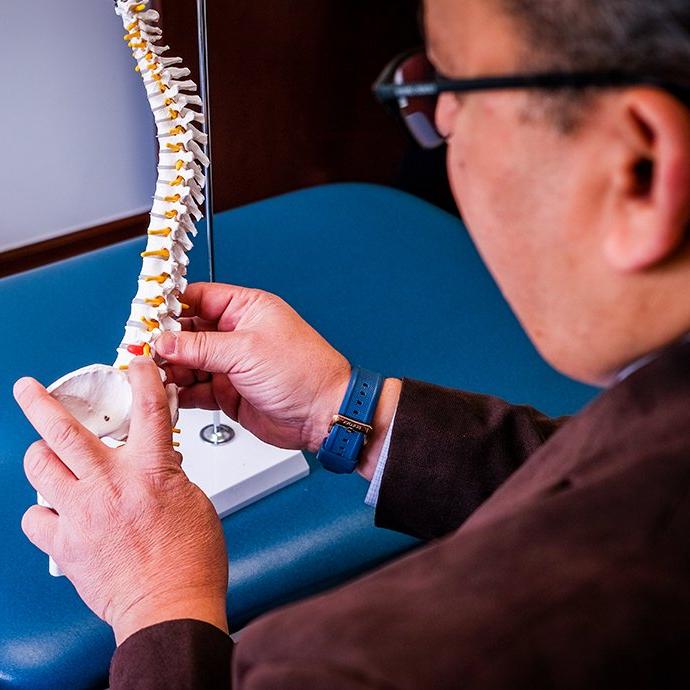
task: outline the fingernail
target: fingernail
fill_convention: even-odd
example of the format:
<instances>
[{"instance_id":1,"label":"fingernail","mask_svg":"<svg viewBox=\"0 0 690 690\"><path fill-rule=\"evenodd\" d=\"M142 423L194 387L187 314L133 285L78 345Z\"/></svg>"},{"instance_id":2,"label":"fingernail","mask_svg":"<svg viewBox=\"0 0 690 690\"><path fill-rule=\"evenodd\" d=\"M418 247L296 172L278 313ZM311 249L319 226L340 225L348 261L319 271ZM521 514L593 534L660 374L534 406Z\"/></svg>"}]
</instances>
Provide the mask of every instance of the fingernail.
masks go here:
<instances>
[{"instance_id":1,"label":"fingernail","mask_svg":"<svg viewBox=\"0 0 690 690\"><path fill-rule=\"evenodd\" d=\"M174 354L176 346L177 340L176 334L169 332L165 332L155 341L155 349L158 354L165 356Z\"/></svg>"}]
</instances>

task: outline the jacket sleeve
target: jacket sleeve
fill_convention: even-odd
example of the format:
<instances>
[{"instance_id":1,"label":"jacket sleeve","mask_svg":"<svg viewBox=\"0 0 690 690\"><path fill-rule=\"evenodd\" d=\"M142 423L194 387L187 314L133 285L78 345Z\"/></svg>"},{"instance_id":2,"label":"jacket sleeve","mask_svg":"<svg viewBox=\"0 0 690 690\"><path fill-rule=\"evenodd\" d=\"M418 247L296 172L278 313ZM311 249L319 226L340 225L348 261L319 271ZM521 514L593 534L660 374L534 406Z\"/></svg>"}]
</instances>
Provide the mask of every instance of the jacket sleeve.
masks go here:
<instances>
[{"instance_id":1,"label":"jacket sleeve","mask_svg":"<svg viewBox=\"0 0 690 690\"><path fill-rule=\"evenodd\" d=\"M543 443L565 422L568 418L551 419L531 407L512 405L492 396L468 393L411 380L404 379L376 511L376 525L406 533L425 540L439 537L457 528Z\"/></svg>"},{"instance_id":2,"label":"jacket sleeve","mask_svg":"<svg viewBox=\"0 0 690 690\"><path fill-rule=\"evenodd\" d=\"M231 668L233 644L229 636L215 626L201 621L184 619L168 621L142 629L124 641L115 652L110 666L110 690L225 690L231 688Z\"/></svg>"}]
</instances>

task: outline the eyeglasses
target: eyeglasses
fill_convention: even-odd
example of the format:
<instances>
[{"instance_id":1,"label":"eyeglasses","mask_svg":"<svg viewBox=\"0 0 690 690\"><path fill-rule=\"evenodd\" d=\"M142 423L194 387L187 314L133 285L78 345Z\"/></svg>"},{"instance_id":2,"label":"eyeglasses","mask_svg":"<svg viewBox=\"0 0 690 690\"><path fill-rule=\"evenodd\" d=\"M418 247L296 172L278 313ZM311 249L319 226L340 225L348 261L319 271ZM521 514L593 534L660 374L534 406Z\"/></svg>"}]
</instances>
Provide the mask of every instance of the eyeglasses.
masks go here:
<instances>
[{"instance_id":1,"label":"eyeglasses","mask_svg":"<svg viewBox=\"0 0 690 690\"><path fill-rule=\"evenodd\" d=\"M516 89L555 90L620 87L638 85L648 85L666 90L686 104L690 103L690 85L671 82L655 77L621 72L552 72L481 77L466 79L454 79L446 77L437 72L422 50L417 50L399 55L386 66L374 84L373 89L377 99L401 119L416 142L425 149L433 149L443 144L445 139L435 126L435 113L439 95L446 92L463 93Z\"/></svg>"}]
</instances>

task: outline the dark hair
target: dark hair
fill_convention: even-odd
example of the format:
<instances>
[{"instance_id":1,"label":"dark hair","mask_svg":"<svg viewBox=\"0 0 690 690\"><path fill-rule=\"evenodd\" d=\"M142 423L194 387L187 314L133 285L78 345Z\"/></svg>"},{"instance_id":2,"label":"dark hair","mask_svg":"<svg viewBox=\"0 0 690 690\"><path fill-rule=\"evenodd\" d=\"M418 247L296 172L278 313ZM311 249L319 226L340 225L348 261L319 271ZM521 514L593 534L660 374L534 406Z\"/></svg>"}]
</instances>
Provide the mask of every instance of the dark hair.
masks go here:
<instances>
[{"instance_id":1,"label":"dark hair","mask_svg":"<svg viewBox=\"0 0 690 690\"><path fill-rule=\"evenodd\" d=\"M690 85L690 2L686 0L499 0L507 14L515 20L525 39L525 50L523 64L526 68L583 71L627 71ZM578 105L587 100L587 94L568 93L562 98L547 98L558 103L560 125L567 129L576 124Z\"/></svg>"}]
</instances>

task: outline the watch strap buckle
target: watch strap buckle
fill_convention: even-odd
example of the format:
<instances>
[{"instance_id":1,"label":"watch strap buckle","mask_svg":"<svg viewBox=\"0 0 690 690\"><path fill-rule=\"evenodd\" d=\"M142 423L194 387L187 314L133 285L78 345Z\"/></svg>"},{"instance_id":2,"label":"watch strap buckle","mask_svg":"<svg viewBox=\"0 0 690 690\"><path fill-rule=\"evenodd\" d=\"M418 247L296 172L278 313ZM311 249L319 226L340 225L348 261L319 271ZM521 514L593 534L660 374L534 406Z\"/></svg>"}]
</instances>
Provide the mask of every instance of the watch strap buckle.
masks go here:
<instances>
[{"instance_id":1,"label":"watch strap buckle","mask_svg":"<svg viewBox=\"0 0 690 690\"><path fill-rule=\"evenodd\" d=\"M349 432L353 432L362 433L366 438L373 430L373 426L340 414L335 414L332 419L329 426L329 434L335 425L339 425Z\"/></svg>"}]
</instances>

